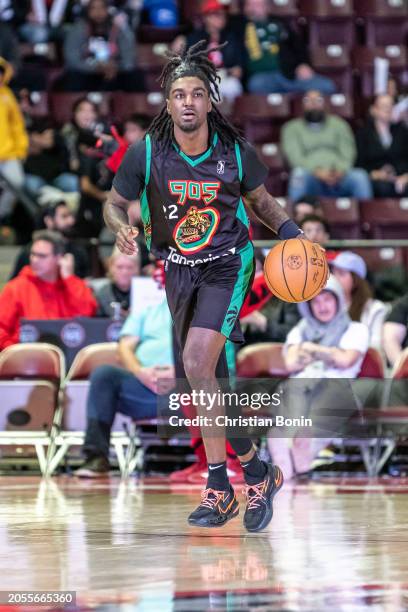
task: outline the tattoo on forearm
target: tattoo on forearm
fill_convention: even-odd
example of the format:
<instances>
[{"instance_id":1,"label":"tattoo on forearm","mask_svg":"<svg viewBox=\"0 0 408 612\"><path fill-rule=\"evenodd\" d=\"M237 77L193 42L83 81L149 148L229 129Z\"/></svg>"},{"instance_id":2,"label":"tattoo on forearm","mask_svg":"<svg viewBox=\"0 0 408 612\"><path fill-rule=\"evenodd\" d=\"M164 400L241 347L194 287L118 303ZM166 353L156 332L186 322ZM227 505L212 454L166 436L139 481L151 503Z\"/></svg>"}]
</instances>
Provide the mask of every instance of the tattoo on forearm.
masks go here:
<instances>
[{"instance_id":1,"label":"tattoo on forearm","mask_svg":"<svg viewBox=\"0 0 408 612\"><path fill-rule=\"evenodd\" d=\"M289 219L288 215L275 199L268 193L263 184L261 186L245 195L245 201L247 205L264 225L268 227L276 233L283 223Z\"/></svg>"}]
</instances>

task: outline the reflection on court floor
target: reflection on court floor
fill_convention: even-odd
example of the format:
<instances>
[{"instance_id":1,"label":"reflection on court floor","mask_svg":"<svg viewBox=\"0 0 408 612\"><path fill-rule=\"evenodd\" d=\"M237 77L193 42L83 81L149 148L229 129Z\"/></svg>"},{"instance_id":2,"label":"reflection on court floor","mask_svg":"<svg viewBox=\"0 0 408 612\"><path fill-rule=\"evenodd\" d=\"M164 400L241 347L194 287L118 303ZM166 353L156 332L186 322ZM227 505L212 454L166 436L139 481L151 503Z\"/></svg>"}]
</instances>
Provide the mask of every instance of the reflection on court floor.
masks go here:
<instances>
[{"instance_id":1,"label":"reflection on court floor","mask_svg":"<svg viewBox=\"0 0 408 612\"><path fill-rule=\"evenodd\" d=\"M169 486L165 479L121 482L114 478L96 483L65 477L48 481L33 478L4 478L0 479L0 551L1 558L0 591L72 590L77 592L77 604L69 610L136 610L152 612L211 610L262 610L315 611L406 610L408 606L408 540L406 528L408 481L403 479L331 479L300 485L286 485L276 499L274 519L265 533L249 534L242 527L243 504L240 516L221 529L209 530L188 527L186 517L199 496L199 487Z\"/></svg>"}]
</instances>

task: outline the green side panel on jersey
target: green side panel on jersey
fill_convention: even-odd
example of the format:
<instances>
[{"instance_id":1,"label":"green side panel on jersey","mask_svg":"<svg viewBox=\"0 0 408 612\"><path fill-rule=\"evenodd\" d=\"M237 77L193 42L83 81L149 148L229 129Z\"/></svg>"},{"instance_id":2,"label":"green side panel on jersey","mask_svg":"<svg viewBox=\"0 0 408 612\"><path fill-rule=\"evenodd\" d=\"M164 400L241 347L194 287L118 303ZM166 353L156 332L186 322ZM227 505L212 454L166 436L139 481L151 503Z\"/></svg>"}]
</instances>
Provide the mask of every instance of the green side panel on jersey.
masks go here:
<instances>
[{"instance_id":1,"label":"green side panel on jersey","mask_svg":"<svg viewBox=\"0 0 408 612\"><path fill-rule=\"evenodd\" d=\"M241 182L243 177L242 162L240 150L239 145L239 143L235 142L235 153L237 161L238 169L238 173L239 181Z\"/></svg>"},{"instance_id":2,"label":"green side panel on jersey","mask_svg":"<svg viewBox=\"0 0 408 612\"><path fill-rule=\"evenodd\" d=\"M235 346L233 342L227 339L225 345L225 349L228 369L229 371L229 376L231 385L235 385L236 371L236 361Z\"/></svg>"},{"instance_id":3,"label":"green side panel on jersey","mask_svg":"<svg viewBox=\"0 0 408 612\"><path fill-rule=\"evenodd\" d=\"M145 180L145 186L140 200L141 204L141 214L142 220L144 227L145 239L147 248L150 250L152 228L151 227L151 219L146 190L150 179L151 161L151 141L150 136L148 133L146 136L146 157Z\"/></svg>"},{"instance_id":4,"label":"green side panel on jersey","mask_svg":"<svg viewBox=\"0 0 408 612\"><path fill-rule=\"evenodd\" d=\"M245 227L249 227L249 221L242 198L241 197L237 209L236 217L245 225ZM238 173L239 181L242 182L243 174L241 154L239 145L236 141L235 146L235 152L238 168Z\"/></svg>"},{"instance_id":5,"label":"green side panel on jersey","mask_svg":"<svg viewBox=\"0 0 408 612\"><path fill-rule=\"evenodd\" d=\"M227 312L220 332L228 338L232 330L241 308L247 291L249 282L253 271L254 261L253 263L254 251L253 246L251 242L248 242L246 246L238 252L241 259L241 265Z\"/></svg>"},{"instance_id":6,"label":"green side panel on jersey","mask_svg":"<svg viewBox=\"0 0 408 612\"><path fill-rule=\"evenodd\" d=\"M218 135L216 132L214 135L212 144L209 149L198 158L193 160L177 147L174 142L173 145L179 155L193 167L195 167L210 157L211 154L218 141Z\"/></svg>"}]
</instances>

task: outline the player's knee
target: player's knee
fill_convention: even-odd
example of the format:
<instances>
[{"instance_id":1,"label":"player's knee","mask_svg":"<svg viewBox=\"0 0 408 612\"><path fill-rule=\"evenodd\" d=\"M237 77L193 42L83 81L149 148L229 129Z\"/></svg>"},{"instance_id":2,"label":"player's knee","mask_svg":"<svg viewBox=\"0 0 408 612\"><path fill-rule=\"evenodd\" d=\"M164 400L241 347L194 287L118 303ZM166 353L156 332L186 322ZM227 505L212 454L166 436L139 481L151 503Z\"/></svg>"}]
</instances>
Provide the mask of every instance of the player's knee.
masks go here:
<instances>
[{"instance_id":1,"label":"player's knee","mask_svg":"<svg viewBox=\"0 0 408 612\"><path fill-rule=\"evenodd\" d=\"M215 374L215 368L208 361L205 355L193 354L188 351L183 351L183 363L185 372L188 379L203 380L213 377Z\"/></svg>"}]
</instances>

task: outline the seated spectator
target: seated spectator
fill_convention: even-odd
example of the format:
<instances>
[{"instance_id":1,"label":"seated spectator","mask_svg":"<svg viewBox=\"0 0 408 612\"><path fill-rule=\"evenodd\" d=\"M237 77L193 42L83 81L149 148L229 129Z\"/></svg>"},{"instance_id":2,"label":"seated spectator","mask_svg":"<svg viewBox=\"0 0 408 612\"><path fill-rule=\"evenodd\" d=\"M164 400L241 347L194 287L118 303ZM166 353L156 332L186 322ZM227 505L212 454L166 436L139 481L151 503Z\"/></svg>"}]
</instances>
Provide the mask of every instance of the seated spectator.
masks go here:
<instances>
[{"instance_id":1,"label":"seated spectator","mask_svg":"<svg viewBox=\"0 0 408 612\"><path fill-rule=\"evenodd\" d=\"M301 221L299 225L300 229L302 229L304 233L306 238L312 242L318 243L323 246L330 240L330 230L328 224L324 218L315 214L311 214L304 217Z\"/></svg>"},{"instance_id":2,"label":"seated spectator","mask_svg":"<svg viewBox=\"0 0 408 612\"><path fill-rule=\"evenodd\" d=\"M248 345L261 342L285 342L288 332L295 326L299 319L299 314L296 304L285 302L273 296L272 299L260 310L255 311L240 320L244 333L245 344Z\"/></svg>"},{"instance_id":3,"label":"seated spectator","mask_svg":"<svg viewBox=\"0 0 408 612\"><path fill-rule=\"evenodd\" d=\"M133 277L139 276L141 271L139 255L135 256L128 256L123 254L115 247L108 262L108 278L101 283L96 284L93 292L98 303L98 308L97 315L104 317L116 317L119 313L124 319L129 313L131 294L131 285ZM114 305L119 303L119 308Z\"/></svg>"},{"instance_id":4,"label":"seated spectator","mask_svg":"<svg viewBox=\"0 0 408 612\"><path fill-rule=\"evenodd\" d=\"M326 113L324 99L319 91L308 91L303 100L303 117L288 121L282 128L282 147L291 169L289 185L289 197L295 201L305 196L348 197L354 197L358 199L368 199L372 197L372 190L369 178L365 170L353 167L356 156L356 148L353 134L348 124L339 117Z\"/></svg>"},{"instance_id":5,"label":"seated spectator","mask_svg":"<svg viewBox=\"0 0 408 612\"><path fill-rule=\"evenodd\" d=\"M110 433L117 411L137 419L157 417L157 404L158 382L160 378L174 378L171 324L171 316L165 299L160 305L146 308L137 315L129 315L121 331L118 350L122 367L102 366L95 369L91 376L87 407L87 427L84 445L85 463L75 474L80 477L96 478L106 476L109 471L109 453Z\"/></svg>"},{"instance_id":6,"label":"seated spectator","mask_svg":"<svg viewBox=\"0 0 408 612\"><path fill-rule=\"evenodd\" d=\"M370 115L364 127L357 132L358 165L365 169L369 173L371 180L375 197L384 198L408 197L408 128L402 123L392 123L393 101L391 95L377 95L370 109Z\"/></svg>"},{"instance_id":7,"label":"seated spectator","mask_svg":"<svg viewBox=\"0 0 408 612\"><path fill-rule=\"evenodd\" d=\"M19 275L5 285L0 295L0 350L19 342L19 322L21 318L38 319L68 318L76 316L93 316L96 311L97 305L91 291L84 282L73 274L74 266L73 256L65 252L65 246L62 236L56 232L46 231L39 231L34 235L30 253L30 265L23 268Z\"/></svg>"},{"instance_id":8,"label":"seated spectator","mask_svg":"<svg viewBox=\"0 0 408 612\"><path fill-rule=\"evenodd\" d=\"M402 351L408 346L408 294L405 295L396 301L387 317L386 317L383 329L383 342L384 350L388 361L393 367L401 355Z\"/></svg>"},{"instance_id":9,"label":"seated spectator","mask_svg":"<svg viewBox=\"0 0 408 612\"><path fill-rule=\"evenodd\" d=\"M292 216L295 222L299 224L303 218L309 215L317 215L323 217L323 210L319 201L318 198L311 196L306 196L294 202L292 210Z\"/></svg>"},{"instance_id":10,"label":"seated spectator","mask_svg":"<svg viewBox=\"0 0 408 612\"><path fill-rule=\"evenodd\" d=\"M71 121L65 124L60 132L69 156L69 168L71 173L79 173L81 154L85 154L88 147L94 147L97 141L95 134L95 129L103 129L103 125L99 117L99 113L97 105L86 97L77 100L72 107L72 117Z\"/></svg>"},{"instance_id":11,"label":"seated spectator","mask_svg":"<svg viewBox=\"0 0 408 612\"><path fill-rule=\"evenodd\" d=\"M16 199L15 191L22 187L24 180L23 161L26 156L28 147L28 138L25 129L22 115L15 97L11 89L7 86L12 74L11 66L2 58L0 60L0 175L4 177L10 186L3 189L0 195L0 226L5 223L13 210Z\"/></svg>"},{"instance_id":12,"label":"seated spectator","mask_svg":"<svg viewBox=\"0 0 408 612\"><path fill-rule=\"evenodd\" d=\"M180 35L173 43L174 51L180 51L183 46L189 47L204 39L209 47L216 47L228 42L224 48L214 51L210 51L209 58L217 67L221 77L220 90L221 98L232 101L244 91L241 82L243 75L243 67L245 60L245 49L239 37L229 28L226 5L217 0L204 0L201 7L201 13L204 27L196 29L186 37Z\"/></svg>"},{"instance_id":13,"label":"seated spectator","mask_svg":"<svg viewBox=\"0 0 408 612\"><path fill-rule=\"evenodd\" d=\"M48 230L60 232L65 240L65 252L72 254L74 261L74 274L80 278L84 278L89 275L90 271L89 258L85 248L71 239L72 229L75 222L74 216L64 201L59 201L44 208L41 212L40 227ZM18 275L24 266L29 265L32 242L22 248L17 257L10 280Z\"/></svg>"},{"instance_id":14,"label":"seated spectator","mask_svg":"<svg viewBox=\"0 0 408 612\"><path fill-rule=\"evenodd\" d=\"M318 394L327 392L321 380L338 378L353 379L357 377L369 345L369 333L367 327L362 323L351 321L347 311L344 293L338 281L332 275L323 291L310 301L298 305L302 319L288 334L284 349L284 359L291 378L306 379L315 379L315 401ZM327 445L328 439L280 438L270 437L268 443L274 461L280 465L287 480L296 473L307 472L310 468L312 460L319 450ZM307 411L314 410L307 393L314 387L309 383L302 393L302 384L292 386L289 382L287 392L301 391L300 398L303 398L303 406L292 406L300 414L307 417Z\"/></svg>"},{"instance_id":15,"label":"seated spectator","mask_svg":"<svg viewBox=\"0 0 408 612\"><path fill-rule=\"evenodd\" d=\"M358 255L350 251L343 251L336 256L330 263L332 273L341 285L344 293L345 302L348 308L348 312L351 320L363 323L369 329L369 346L373 347L382 353L382 331L384 319L389 308L382 302L373 298L373 294L371 288L366 279L367 273L367 268L364 259Z\"/></svg>"},{"instance_id":16,"label":"seated spectator","mask_svg":"<svg viewBox=\"0 0 408 612\"><path fill-rule=\"evenodd\" d=\"M246 65L248 80L247 84L249 92L263 94L274 92L284 93L303 92L313 89L317 89L326 94L334 93L335 89L334 83L328 78L316 74L310 65L306 48L301 39L290 27L278 19L273 18L270 14L268 0L246 0L244 10L247 21L245 29L244 38L248 57Z\"/></svg>"},{"instance_id":17,"label":"seated spectator","mask_svg":"<svg viewBox=\"0 0 408 612\"><path fill-rule=\"evenodd\" d=\"M85 17L73 24L66 37L64 45L64 56L67 73L63 81L64 88L71 91L102 91L106 90L143 91L143 74L136 69L135 46L134 34L125 21L113 21L109 13L109 6L107 0L90 0L86 8Z\"/></svg>"},{"instance_id":18,"label":"seated spectator","mask_svg":"<svg viewBox=\"0 0 408 612\"><path fill-rule=\"evenodd\" d=\"M59 39L62 35L62 26L69 14L72 3L73 4L72 0L31 0L29 13L26 18L26 22L20 26L19 31L22 40L32 44L45 43L51 40Z\"/></svg>"},{"instance_id":19,"label":"seated spectator","mask_svg":"<svg viewBox=\"0 0 408 612\"><path fill-rule=\"evenodd\" d=\"M69 160L67 151L62 140L58 137L52 124L47 118L34 120L29 130L29 153L24 165L25 171L25 187L30 195L35 198L38 198L41 188L47 185L51 185L64 192L72 192L79 191L79 182L78 177L74 174L69 172Z\"/></svg>"}]
</instances>

